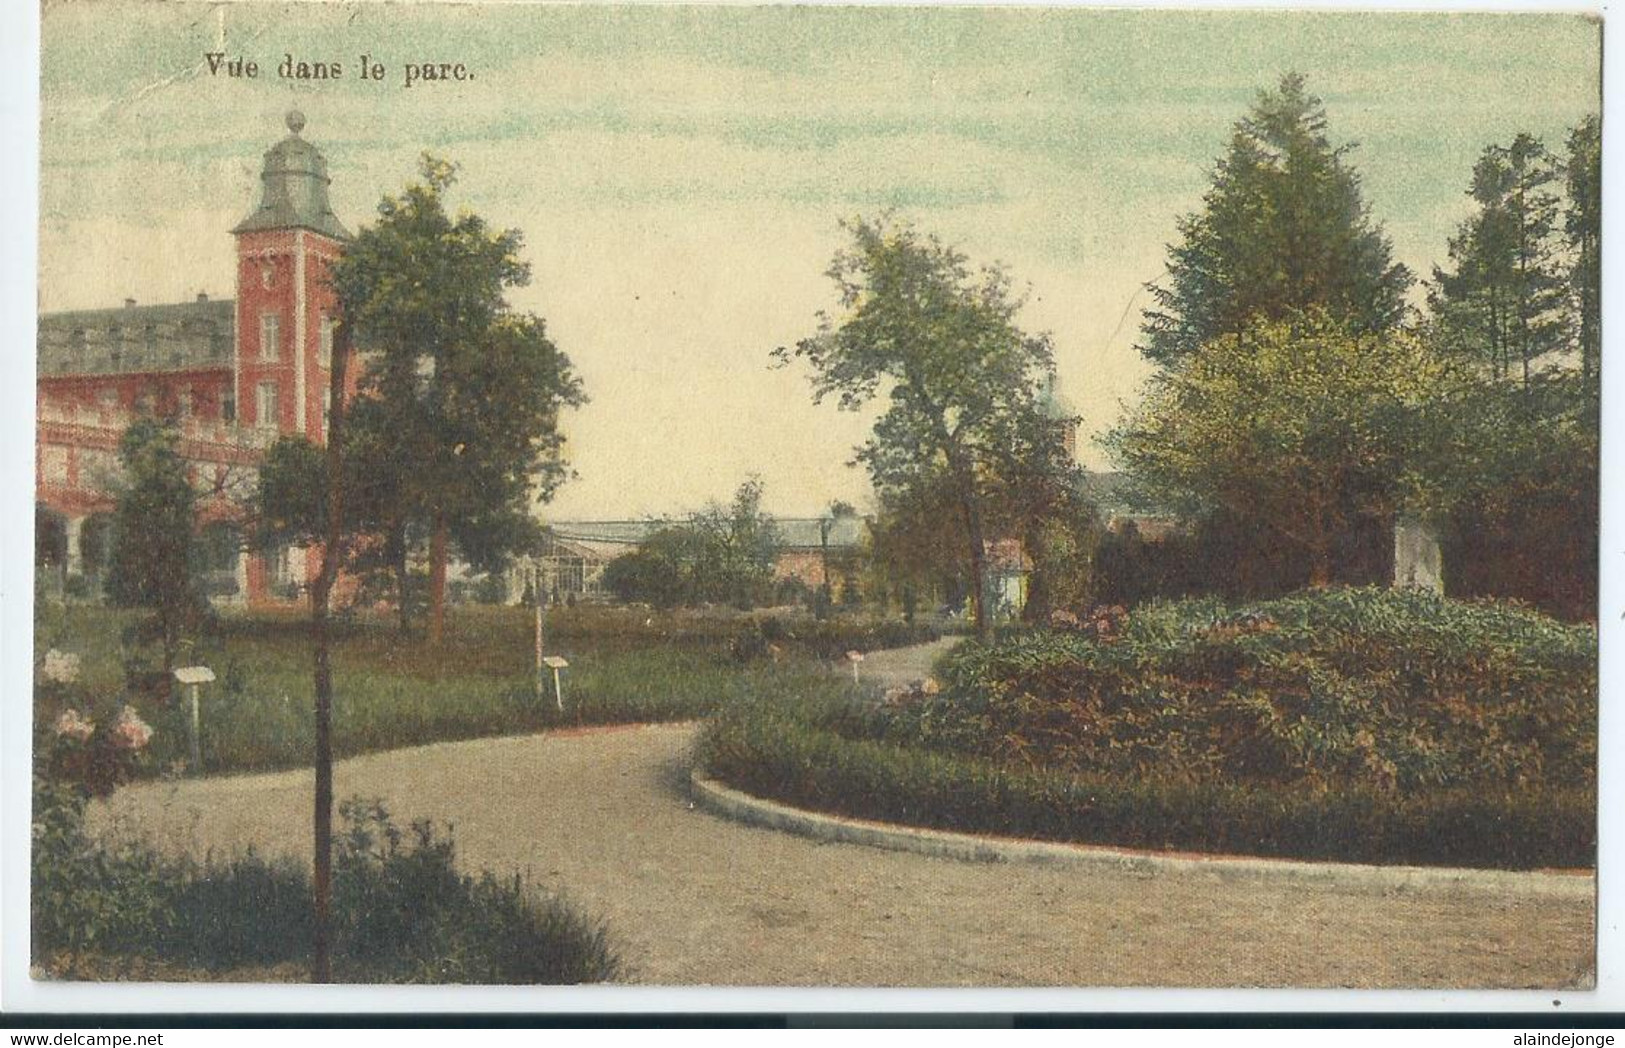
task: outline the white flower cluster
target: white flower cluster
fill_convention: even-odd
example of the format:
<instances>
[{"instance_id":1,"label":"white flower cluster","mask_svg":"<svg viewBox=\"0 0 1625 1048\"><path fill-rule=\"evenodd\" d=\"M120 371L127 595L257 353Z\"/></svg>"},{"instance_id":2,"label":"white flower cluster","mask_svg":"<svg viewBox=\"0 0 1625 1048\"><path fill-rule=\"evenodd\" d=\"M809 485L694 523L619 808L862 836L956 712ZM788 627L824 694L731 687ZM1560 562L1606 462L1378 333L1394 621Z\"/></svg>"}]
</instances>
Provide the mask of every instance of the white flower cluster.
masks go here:
<instances>
[{"instance_id":1,"label":"white flower cluster","mask_svg":"<svg viewBox=\"0 0 1625 1048\"><path fill-rule=\"evenodd\" d=\"M76 654L62 652L53 648L46 652L41 669L41 676L44 681L54 683L72 683L78 680L80 669L80 657Z\"/></svg>"}]
</instances>

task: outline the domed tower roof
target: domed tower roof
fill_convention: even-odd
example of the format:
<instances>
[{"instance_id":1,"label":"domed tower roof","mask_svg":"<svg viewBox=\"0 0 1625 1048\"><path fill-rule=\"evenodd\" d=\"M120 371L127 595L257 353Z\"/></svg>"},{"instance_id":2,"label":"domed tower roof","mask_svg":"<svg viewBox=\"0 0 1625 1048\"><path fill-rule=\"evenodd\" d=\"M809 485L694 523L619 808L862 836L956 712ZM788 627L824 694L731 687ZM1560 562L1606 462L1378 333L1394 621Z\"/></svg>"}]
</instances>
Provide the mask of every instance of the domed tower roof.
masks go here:
<instances>
[{"instance_id":1,"label":"domed tower roof","mask_svg":"<svg viewBox=\"0 0 1625 1048\"><path fill-rule=\"evenodd\" d=\"M1079 415L1075 404L1061 392L1058 377L1053 372L1046 377L1039 398L1039 405L1045 416L1053 420L1074 419Z\"/></svg>"},{"instance_id":2,"label":"domed tower roof","mask_svg":"<svg viewBox=\"0 0 1625 1048\"><path fill-rule=\"evenodd\" d=\"M286 115L286 123L291 133L265 153L262 174L263 191L261 205L231 231L235 234L263 230L304 228L341 240L350 240L350 234L332 211L328 197L329 179L326 160L315 147L299 136L306 122L303 114L295 108Z\"/></svg>"}]
</instances>

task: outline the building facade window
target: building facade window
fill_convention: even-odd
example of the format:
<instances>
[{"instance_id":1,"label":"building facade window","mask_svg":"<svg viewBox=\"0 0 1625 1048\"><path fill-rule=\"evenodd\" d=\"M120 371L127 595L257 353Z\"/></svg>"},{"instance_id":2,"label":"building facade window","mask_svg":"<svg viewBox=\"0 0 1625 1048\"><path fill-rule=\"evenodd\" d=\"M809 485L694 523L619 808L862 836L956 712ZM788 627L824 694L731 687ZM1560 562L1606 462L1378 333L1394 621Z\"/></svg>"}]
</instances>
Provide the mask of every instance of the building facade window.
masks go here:
<instances>
[{"instance_id":1,"label":"building facade window","mask_svg":"<svg viewBox=\"0 0 1625 1048\"><path fill-rule=\"evenodd\" d=\"M77 452L80 486L105 490L121 482L122 470L114 452L100 449L82 449Z\"/></svg>"},{"instance_id":2,"label":"building facade window","mask_svg":"<svg viewBox=\"0 0 1625 1048\"><path fill-rule=\"evenodd\" d=\"M319 330L319 365L325 369L331 366L333 342L333 317L324 314L320 319Z\"/></svg>"},{"instance_id":3,"label":"building facade window","mask_svg":"<svg viewBox=\"0 0 1625 1048\"><path fill-rule=\"evenodd\" d=\"M256 427L263 429L277 429L279 424L278 384L272 381L258 383L256 394Z\"/></svg>"},{"instance_id":4,"label":"building facade window","mask_svg":"<svg viewBox=\"0 0 1625 1048\"><path fill-rule=\"evenodd\" d=\"M228 391L221 398L221 417L223 421L230 423L236 421L237 412L236 407L236 399L233 393Z\"/></svg>"},{"instance_id":5,"label":"building facade window","mask_svg":"<svg viewBox=\"0 0 1625 1048\"><path fill-rule=\"evenodd\" d=\"M68 482L69 450L66 446L56 445L46 445L41 447L41 472L44 480L48 483L62 485Z\"/></svg>"},{"instance_id":6,"label":"building facade window","mask_svg":"<svg viewBox=\"0 0 1625 1048\"><path fill-rule=\"evenodd\" d=\"M280 360L282 356L280 333L280 318L278 314L269 312L261 315L260 322L260 355L263 360Z\"/></svg>"}]
</instances>

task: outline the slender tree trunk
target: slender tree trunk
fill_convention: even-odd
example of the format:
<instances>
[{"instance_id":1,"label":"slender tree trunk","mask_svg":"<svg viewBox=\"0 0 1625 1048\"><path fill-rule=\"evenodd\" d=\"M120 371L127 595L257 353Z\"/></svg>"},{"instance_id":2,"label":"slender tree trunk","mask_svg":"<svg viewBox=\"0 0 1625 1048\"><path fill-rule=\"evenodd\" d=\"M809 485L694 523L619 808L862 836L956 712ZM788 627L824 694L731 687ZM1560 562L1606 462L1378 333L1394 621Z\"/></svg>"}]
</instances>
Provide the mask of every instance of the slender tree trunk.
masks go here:
<instances>
[{"instance_id":1,"label":"slender tree trunk","mask_svg":"<svg viewBox=\"0 0 1625 1048\"><path fill-rule=\"evenodd\" d=\"M331 727L332 689L330 620L331 596L343 554L343 523L342 442L350 332L348 320L341 318L334 341L330 379L331 403L326 447L327 517L320 569L311 591L311 614L314 672L315 754L313 900L314 926L311 978L314 983L332 982L331 900L333 787Z\"/></svg>"},{"instance_id":2,"label":"slender tree trunk","mask_svg":"<svg viewBox=\"0 0 1625 1048\"><path fill-rule=\"evenodd\" d=\"M962 502L970 548L973 579L971 585L973 617L976 635L979 640L986 640L990 633L990 624L987 610L986 589L986 553L980 508L973 492L968 490Z\"/></svg>"},{"instance_id":3,"label":"slender tree trunk","mask_svg":"<svg viewBox=\"0 0 1625 1048\"><path fill-rule=\"evenodd\" d=\"M393 569L396 576L399 632L404 636L410 634L411 628L410 573L405 520L393 524L389 540L391 544L390 555L393 562Z\"/></svg>"},{"instance_id":4,"label":"slender tree trunk","mask_svg":"<svg viewBox=\"0 0 1625 1048\"><path fill-rule=\"evenodd\" d=\"M1331 552L1323 546L1311 549L1311 564L1310 587L1316 589L1323 589L1332 585L1333 567Z\"/></svg>"},{"instance_id":5,"label":"slender tree trunk","mask_svg":"<svg viewBox=\"0 0 1625 1048\"><path fill-rule=\"evenodd\" d=\"M429 642L432 646L440 645L443 639L447 562L448 526L443 512L437 511L434 519L430 553L430 609Z\"/></svg>"}]
</instances>

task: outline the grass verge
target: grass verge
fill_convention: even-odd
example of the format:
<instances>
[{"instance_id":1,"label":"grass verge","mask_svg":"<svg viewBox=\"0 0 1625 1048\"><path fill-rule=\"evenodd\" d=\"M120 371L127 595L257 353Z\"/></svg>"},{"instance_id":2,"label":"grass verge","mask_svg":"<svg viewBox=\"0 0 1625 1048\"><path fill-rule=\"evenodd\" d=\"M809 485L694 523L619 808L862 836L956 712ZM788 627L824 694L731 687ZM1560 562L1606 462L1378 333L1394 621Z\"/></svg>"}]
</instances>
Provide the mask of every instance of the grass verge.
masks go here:
<instances>
[{"instance_id":1,"label":"grass verge","mask_svg":"<svg viewBox=\"0 0 1625 1048\"><path fill-rule=\"evenodd\" d=\"M550 676L539 693L534 676L530 613L526 609L463 608L450 619L447 639L438 649L399 635L385 623L361 623L342 628L335 647L334 747L339 757L437 742L540 731L561 726L682 720L705 716L742 688L749 690L805 658L792 652L779 664L766 657L740 659L712 627L685 635L673 625L641 635L624 613L606 619L603 612L557 613L547 649L569 659L563 676L564 708L560 709ZM273 770L308 765L314 741L310 656L305 624L298 617L257 616L224 619L185 656L213 668L219 680L203 690L201 746L204 770L211 773ZM45 608L38 630L39 647L66 650L80 656L80 678L70 692L101 706L127 701L127 666L133 657L120 638L133 615L96 606ZM174 767L187 760L189 705L182 697L135 696L132 701L154 729L146 773ZM49 688L36 691L36 727L43 733L62 711L63 697Z\"/></svg>"}]
</instances>

